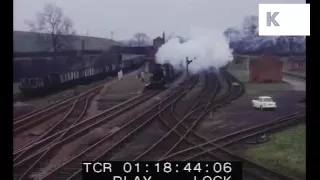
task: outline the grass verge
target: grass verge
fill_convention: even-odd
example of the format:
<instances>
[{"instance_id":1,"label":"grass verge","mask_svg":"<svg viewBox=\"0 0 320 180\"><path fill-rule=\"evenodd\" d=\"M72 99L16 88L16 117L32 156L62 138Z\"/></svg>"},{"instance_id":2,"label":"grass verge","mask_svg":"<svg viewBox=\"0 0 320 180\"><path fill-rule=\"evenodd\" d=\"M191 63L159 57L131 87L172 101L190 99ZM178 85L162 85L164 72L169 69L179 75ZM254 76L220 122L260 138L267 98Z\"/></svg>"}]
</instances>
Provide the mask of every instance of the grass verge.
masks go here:
<instances>
[{"instance_id":1,"label":"grass verge","mask_svg":"<svg viewBox=\"0 0 320 180\"><path fill-rule=\"evenodd\" d=\"M245 155L254 161L278 172L286 174L301 179L305 179L306 171L306 130L305 125L301 125L275 134L270 141L264 144L259 145L250 148L246 150Z\"/></svg>"}]
</instances>

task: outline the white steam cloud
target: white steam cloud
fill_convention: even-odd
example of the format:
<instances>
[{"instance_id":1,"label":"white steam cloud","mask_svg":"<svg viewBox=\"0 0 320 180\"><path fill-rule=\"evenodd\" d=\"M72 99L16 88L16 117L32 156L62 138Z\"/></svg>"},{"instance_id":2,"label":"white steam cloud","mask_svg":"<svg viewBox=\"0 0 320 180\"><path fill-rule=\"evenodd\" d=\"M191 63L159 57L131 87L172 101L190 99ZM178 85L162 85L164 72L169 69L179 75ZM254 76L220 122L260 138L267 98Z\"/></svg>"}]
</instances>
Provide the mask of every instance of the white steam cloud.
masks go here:
<instances>
[{"instance_id":1,"label":"white steam cloud","mask_svg":"<svg viewBox=\"0 0 320 180\"><path fill-rule=\"evenodd\" d=\"M179 67L181 63L185 68L186 63L186 56L190 60L196 58L189 66L189 70L193 72L200 71L198 70L206 69L210 67L219 68L225 65L232 60L232 51L229 47L228 41L223 34L223 31L209 29L199 28L191 28L191 36L184 43L180 43L180 39L176 38L171 39L159 48L158 52L156 54L156 63L164 63L168 62L177 67Z\"/></svg>"}]
</instances>

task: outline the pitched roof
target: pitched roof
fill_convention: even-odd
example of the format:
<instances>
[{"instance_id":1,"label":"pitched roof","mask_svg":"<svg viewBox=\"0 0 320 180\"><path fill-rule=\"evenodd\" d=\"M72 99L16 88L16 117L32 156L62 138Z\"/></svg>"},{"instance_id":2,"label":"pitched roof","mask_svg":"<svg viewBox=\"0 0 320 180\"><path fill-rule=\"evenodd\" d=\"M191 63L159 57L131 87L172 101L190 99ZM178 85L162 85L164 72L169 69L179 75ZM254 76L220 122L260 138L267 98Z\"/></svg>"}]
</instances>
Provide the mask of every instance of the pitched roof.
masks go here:
<instances>
[{"instance_id":1,"label":"pitched roof","mask_svg":"<svg viewBox=\"0 0 320 180\"><path fill-rule=\"evenodd\" d=\"M164 39L158 36L157 38L153 39L154 41L158 40L162 40Z\"/></svg>"},{"instance_id":2,"label":"pitched roof","mask_svg":"<svg viewBox=\"0 0 320 180\"><path fill-rule=\"evenodd\" d=\"M306 61L306 56L292 56L287 59L290 61Z\"/></svg>"},{"instance_id":3,"label":"pitched roof","mask_svg":"<svg viewBox=\"0 0 320 180\"><path fill-rule=\"evenodd\" d=\"M271 58L276 60L280 60L276 57L271 55L265 54L263 54L263 55L251 57L250 60L255 60L253 61L258 60L260 60L264 58Z\"/></svg>"}]
</instances>

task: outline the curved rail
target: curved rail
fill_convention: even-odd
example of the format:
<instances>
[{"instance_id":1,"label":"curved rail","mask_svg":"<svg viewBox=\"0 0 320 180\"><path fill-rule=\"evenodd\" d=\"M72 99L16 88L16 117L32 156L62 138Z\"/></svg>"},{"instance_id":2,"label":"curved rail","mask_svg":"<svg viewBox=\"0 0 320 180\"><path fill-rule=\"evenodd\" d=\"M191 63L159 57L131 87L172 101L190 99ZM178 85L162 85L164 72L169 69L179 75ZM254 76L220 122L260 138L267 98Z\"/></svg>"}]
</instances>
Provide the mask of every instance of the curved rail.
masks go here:
<instances>
[{"instance_id":1,"label":"curved rail","mask_svg":"<svg viewBox=\"0 0 320 180\"><path fill-rule=\"evenodd\" d=\"M156 94L157 93L144 93L126 101L106 110L95 116L88 119L75 124L66 129L62 130L57 133L38 142L26 148L28 157L25 155L23 160L19 161L20 162L14 165L18 165L23 162L28 161L36 156L40 156L38 155L42 153L47 149L52 147L50 146L60 146L76 139L86 133L108 122L115 117L135 107ZM64 134L64 138L59 141L55 141L55 140L62 135L60 134ZM14 155L21 153L21 149L20 151L14 153ZM53 141L55 142L52 144Z\"/></svg>"},{"instance_id":2,"label":"curved rail","mask_svg":"<svg viewBox=\"0 0 320 180\"><path fill-rule=\"evenodd\" d=\"M84 93L79 95L80 96L73 97L67 100L60 103L54 105L46 109L40 111L27 117L21 119L17 121L14 121L14 128L13 133L16 134L20 133L35 126L44 121L49 119L59 113L63 111L73 105L73 101L79 98L83 98L87 97L90 93L98 92L102 87L102 85L100 86L92 89Z\"/></svg>"},{"instance_id":3,"label":"curved rail","mask_svg":"<svg viewBox=\"0 0 320 180\"><path fill-rule=\"evenodd\" d=\"M297 118L295 117L301 115L302 115L306 112L304 111L299 111L292 114L267 122L260 125L253 126L245 129L240 130L235 132L206 142L193 147L187 148L178 152L170 154L170 155L162 159L165 160L169 160L174 158L175 157L180 155L184 156L186 156L182 154L189 154L191 151L196 149L201 146L207 148L205 149L211 148L213 147L209 144L213 143L217 143L221 142L225 143L226 140L231 138L232 139L236 137L240 137L241 139L242 140L252 136L247 136L247 134L256 135L258 135L262 133L267 131L267 126L273 126L275 122L276 123L280 123L285 122L289 120ZM224 146L229 145L229 143L228 143L221 145ZM201 152L201 154L199 153L200 156L206 152ZM192 156L188 155L186 155L190 157Z\"/></svg>"},{"instance_id":4,"label":"curved rail","mask_svg":"<svg viewBox=\"0 0 320 180\"><path fill-rule=\"evenodd\" d=\"M31 164L27 163L25 163L25 167L26 169L22 175L20 176L19 180L21 180L29 173L31 169L33 169L40 160L45 157L50 150L50 148L44 152L41 156L32 163ZM78 117L73 123L74 124L81 120L85 113L88 107L89 99L91 99L92 98L94 94L92 94L86 98L85 105L81 112L81 113ZM73 107L63 119L58 123L54 126L48 131L47 132L53 131L53 129L57 127L59 124L61 122L67 118L68 118L70 114L71 114L73 110L74 112L74 108L76 103L74 103ZM27 151L22 151L15 159L15 160L24 154ZM62 134L62 135L52 142L53 143L59 140L63 137L64 134Z\"/></svg>"},{"instance_id":5,"label":"curved rail","mask_svg":"<svg viewBox=\"0 0 320 180\"><path fill-rule=\"evenodd\" d=\"M172 128L163 136L156 142L152 145L146 150L144 152L140 153L141 154L132 160L135 161L140 160L144 157L149 153L157 146L162 143L163 143L167 142L164 140L171 140L168 138L172 137L170 135L178 128L180 127L181 123L185 121L190 115L199 110L190 110L192 111L188 115L183 118ZM213 91L212 93L212 97L213 95L214 97L218 90L218 86L215 86ZM185 138L182 136L183 137L179 137L179 141L177 142L181 142ZM203 90L203 96L205 97L206 92L207 94L207 88L204 92ZM176 144L172 146L174 148ZM205 107L205 109L207 105L206 103ZM172 149L168 150L171 151ZM196 124L195 122L194 125ZM208 85L207 83L206 85ZM209 87L208 89L210 89ZM207 82L207 79L206 80Z\"/></svg>"},{"instance_id":6,"label":"curved rail","mask_svg":"<svg viewBox=\"0 0 320 180\"><path fill-rule=\"evenodd\" d=\"M88 92L89 91L96 89L94 88L98 88L103 85L98 85L85 92L79 95L72 95L74 96L64 98L58 101L52 103L46 106L39 109L37 109L28 113L24 114L13 119L13 120L17 122L18 121L23 120L21 119L33 118L31 117L35 115L35 114L47 112L49 110L53 107L67 101L72 101L74 97L75 98L79 98L79 96L83 94Z\"/></svg>"},{"instance_id":7,"label":"curved rail","mask_svg":"<svg viewBox=\"0 0 320 180\"><path fill-rule=\"evenodd\" d=\"M207 142L208 140L204 137L201 135L200 135L191 128L188 127L185 123L181 123L181 124L184 129L184 131L190 131L191 133L191 135L195 136L198 141L199 141L200 138L201 143L202 142ZM200 143L196 143L196 140L192 140L192 138L184 138L182 139L183 135L180 133L175 129L175 132L180 138L181 139L187 141L187 143L195 146ZM175 111L176 106L174 105L172 105L171 108L171 114L177 122L179 122L179 118L176 116ZM232 89L232 85L231 87L232 82L229 78L228 76L225 76L226 81L227 81L229 91L228 89L228 91L229 93ZM162 120L162 122L169 128L171 129L173 127L170 127L168 123L164 121L163 117ZM200 100L200 98L196 101L195 105L199 104ZM209 153L207 150L201 147L200 147L203 151L207 151ZM164 155L160 159L160 160L165 157L168 153ZM211 103L211 100L209 100L209 103ZM200 96L201 98L202 94L202 92ZM205 93L204 91L203 93Z\"/></svg>"},{"instance_id":8,"label":"curved rail","mask_svg":"<svg viewBox=\"0 0 320 180\"><path fill-rule=\"evenodd\" d=\"M62 129L65 129L69 127L70 126L66 123L64 123L74 112L75 114L75 108L77 104L84 101L78 98L74 101L74 103L73 105L67 114L58 122L48 130L40 136L34 140L27 144L21 148L19 150L20 153L17 155L16 153L14 156L14 163L16 163L19 158L24 155L27 151L26 147L30 146L35 143L49 136L58 132ZM84 115L87 110L89 101L90 101L95 94L96 93L92 93L84 99L85 101L85 103L80 114L76 120L74 121L73 121L72 125L77 123L78 122L82 119ZM49 143L47 143L47 147L48 146L53 142Z\"/></svg>"}]
</instances>

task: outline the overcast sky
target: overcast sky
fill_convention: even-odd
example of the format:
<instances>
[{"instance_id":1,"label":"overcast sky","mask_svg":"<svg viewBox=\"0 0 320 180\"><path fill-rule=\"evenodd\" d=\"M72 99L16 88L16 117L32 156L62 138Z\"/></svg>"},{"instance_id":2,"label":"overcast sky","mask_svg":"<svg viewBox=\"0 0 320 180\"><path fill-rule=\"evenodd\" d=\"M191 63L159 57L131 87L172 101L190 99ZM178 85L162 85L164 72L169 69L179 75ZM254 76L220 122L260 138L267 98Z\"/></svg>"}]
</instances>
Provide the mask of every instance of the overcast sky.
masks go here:
<instances>
[{"instance_id":1,"label":"overcast sky","mask_svg":"<svg viewBox=\"0 0 320 180\"><path fill-rule=\"evenodd\" d=\"M14 0L14 30L29 30L24 21L35 19L35 14L43 9L45 3L51 3L62 8L66 16L70 17L73 21L77 34L85 35L88 30L90 36L103 37L110 37L110 32L114 30L114 39L118 40L129 39L136 32L144 32L153 38L162 34L163 30L168 34L173 32L177 35L187 36L191 26L207 28L213 28L224 29L231 26L239 25L245 16L258 14L258 3L305 3L305 0L50 0Z\"/></svg>"}]
</instances>

